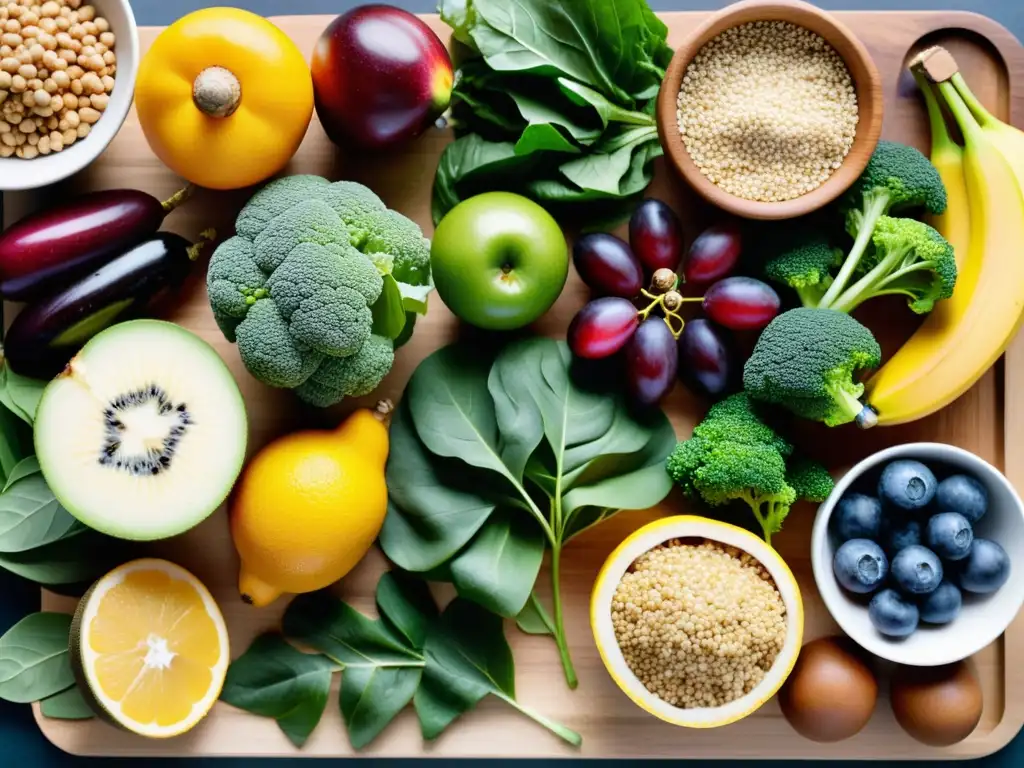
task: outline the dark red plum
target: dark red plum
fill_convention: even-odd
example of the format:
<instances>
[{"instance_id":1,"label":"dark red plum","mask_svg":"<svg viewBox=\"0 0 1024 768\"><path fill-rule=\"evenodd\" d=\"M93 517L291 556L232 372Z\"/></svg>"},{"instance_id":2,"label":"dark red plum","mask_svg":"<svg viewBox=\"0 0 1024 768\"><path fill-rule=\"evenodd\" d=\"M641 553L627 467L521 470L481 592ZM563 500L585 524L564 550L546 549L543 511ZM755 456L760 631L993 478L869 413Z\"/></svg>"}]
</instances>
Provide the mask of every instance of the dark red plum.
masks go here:
<instances>
[{"instance_id":1,"label":"dark red plum","mask_svg":"<svg viewBox=\"0 0 1024 768\"><path fill-rule=\"evenodd\" d=\"M36 298L72 281L121 253L128 247L157 232L167 214L188 198L191 188L185 188L163 202L145 192L129 189L106 190L82 195L49 209L22 219L0 234L0 295L11 301L24 301Z\"/></svg>"},{"instance_id":2,"label":"dark red plum","mask_svg":"<svg viewBox=\"0 0 1024 768\"><path fill-rule=\"evenodd\" d=\"M311 67L316 112L329 138L337 145L379 149L402 143L418 136L448 108L453 82L452 64L446 46L425 23L406 11L389 5L363 5L339 16L324 30L313 52Z\"/></svg>"},{"instance_id":3,"label":"dark red plum","mask_svg":"<svg viewBox=\"0 0 1024 768\"><path fill-rule=\"evenodd\" d=\"M684 384L700 393L717 398L727 392L733 382L734 370L731 346L724 331L705 318L696 318L686 322L679 343L679 375Z\"/></svg>"},{"instance_id":4,"label":"dark red plum","mask_svg":"<svg viewBox=\"0 0 1024 768\"><path fill-rule=\"evenodd\" d=\"M587 359L598 359L607 357L620 351L633 335L638 325L638 311L630 301L617 297L604 297L593 300L583 307L570 324L567 336L569 347L575 356Z\"/></svg>"},{"instance_id":5,"label":"dark red plum","mask_svg":"<svg viewBox=\"0 0 1024 768\"><path fill-rule=\"evenodd\" d=\"M585 235L576 241L573 248L573 258L575 267L581 278L595 293L631 299L639 295L644 283L644 278L642 266L626 242L615 236L605 233L595 233Z\"/></svg>"},{"instance_id":6,"label":"dark red plum","mask_svg":"<svg viewBox=\"0 0 1024 768\"><path fill-rule=\"evenodd\" d=\"M682 228L679 218L669 206L660 200L649 198L640 203L632 215L629 224L629 240L633 251L645 268L652 273L657 269L666 268L675 271L679 266L682 254Z\"/></svg>"},{"instance_id":7,"label":"dark red plum","mask_svg":"<svg viewBox=\"0 0 1024 768\"><path fill-rule=\"evenodd\" d=\"M628 386L631 394L636 401L646 405L652 405L660 401L671 389L675 381L678 365L678 349L676 339L662 318L658 317L651 317L640 325L625 347Z\"/></svg>"},{"instance_id":8,"label":"dark red plum","mask_svg":"<svg viewBox=\"0 0 1024 768\"><path fill-rule=\"evenodd\" d=\"M700 234L691 245L683 262L683 273L687 283L704 285L729 276L735 268L741 253L742 241L740 228L733 222L713 225Z\"/></svg>"},{"instance_id":9,"label":"dark red plum","mask_svg":"<svg viewBox=\"0 0 1024 768\"><path fill-rule=\"evenodd\" d=\"M159 233L130 248L92 273L36 303L26 306L13 320L4 341L4 351L7 362L16 373L36 378L49 378L56 374L90 338L111 325L142 313L147 305L166 290L178 287L184 280L204 241L194 245L177 234Z\"/></svg>"},{"instance_id":10,"label":"dark red plum","mask_svg":"<svg viewBox=\"0 0 1024 768\"><path fill-rule=\"evenodd\" d=\"M718 324L732 330L755 330L763 328L778 314L781 304L779 296L768 284L756 279L747 277L729 277L715 283L704 293L703 308L709 318Z\"/></svg>"}]
</instances>

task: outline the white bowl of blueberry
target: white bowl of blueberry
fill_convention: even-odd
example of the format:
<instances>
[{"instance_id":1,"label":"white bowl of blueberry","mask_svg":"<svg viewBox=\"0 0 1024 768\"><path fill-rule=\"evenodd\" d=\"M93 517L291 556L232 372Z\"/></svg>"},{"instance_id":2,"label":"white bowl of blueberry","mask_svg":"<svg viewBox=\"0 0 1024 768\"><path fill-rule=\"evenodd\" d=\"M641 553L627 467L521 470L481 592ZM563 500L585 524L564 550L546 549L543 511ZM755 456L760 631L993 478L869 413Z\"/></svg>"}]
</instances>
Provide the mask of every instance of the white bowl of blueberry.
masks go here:
<instances>
[{"instance_id":1,"label":"white bowl of blueberry","mask_svg":"<svg viewBox=\"0 0 1024 768\"><path fill-rule=\"evenodd\" d=\"M817 586L829 611L845 633L871 653L894 662L918 666L933 666L955 662L974 654L1001 636L1024 603L1024 577L1010 578L1015 567L1024 575L1024 506L1014 488L997 469L968 451L946 444L918 443L892 447L866 458L845 475L819 509L812 534L812 565Z\"/></svg>"}]
</instances>

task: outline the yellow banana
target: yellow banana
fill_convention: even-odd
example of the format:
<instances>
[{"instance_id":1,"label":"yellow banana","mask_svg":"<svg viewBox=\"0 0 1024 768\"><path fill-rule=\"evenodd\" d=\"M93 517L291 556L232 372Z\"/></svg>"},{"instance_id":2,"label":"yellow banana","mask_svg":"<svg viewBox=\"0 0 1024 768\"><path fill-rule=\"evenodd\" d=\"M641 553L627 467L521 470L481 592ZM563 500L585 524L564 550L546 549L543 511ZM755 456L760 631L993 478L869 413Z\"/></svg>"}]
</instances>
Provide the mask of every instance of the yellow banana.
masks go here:
<instances>
[{"instance_id":1,"label":"yellow banana","mask_svg":"<svg viewBox=\"0 0 1024 768\"><path fill-rule=\"evenodd\" d=\"M938 158L932 157L947 187L949 207L936 226L956 248L959 275L953 297L940 303L909 341L867 382L865 399L878 416L877 424L890 425L905 423L934 413L964 393L996 362L1020 326L1024 304L1024 259L1019 256L1019 244L1024 242L1024 199L1016 172L992 139L993 130L984 131L948 76L936 86L959 125L966 141L959 160L929 85L926 93ZM943 50L944 65L953 59ZM961 170L959 183L955 171L958 164ZM931 73L926 57L922 66Z\"/></svg>"}]
</instances>

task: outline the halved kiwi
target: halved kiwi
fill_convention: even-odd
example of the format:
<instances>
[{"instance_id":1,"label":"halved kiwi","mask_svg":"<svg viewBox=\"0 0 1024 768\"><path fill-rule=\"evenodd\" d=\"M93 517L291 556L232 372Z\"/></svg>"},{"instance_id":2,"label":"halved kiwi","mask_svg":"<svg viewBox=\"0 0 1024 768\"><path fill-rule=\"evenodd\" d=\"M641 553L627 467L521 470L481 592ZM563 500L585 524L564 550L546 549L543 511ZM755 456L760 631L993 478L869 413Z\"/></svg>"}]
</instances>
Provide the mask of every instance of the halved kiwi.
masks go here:
<instances>
[{"instance_id":1,"label":"halved kiwi","mask_svg":"<svg viewBox=\"0 0 1024 768\"><path fill-rule=\"evenodd\" d=\"M35 447L41 469L56 498L74 516L87 525L111 536L134 540L154 540L182 533L205 519L226 499L243 466L247 436L247 419L243 400L232 374L215 350L198 336L170 322L139 320L116 325L95 336L47 387L40 402L34 426Z\"/></svg>"}]
</instances>

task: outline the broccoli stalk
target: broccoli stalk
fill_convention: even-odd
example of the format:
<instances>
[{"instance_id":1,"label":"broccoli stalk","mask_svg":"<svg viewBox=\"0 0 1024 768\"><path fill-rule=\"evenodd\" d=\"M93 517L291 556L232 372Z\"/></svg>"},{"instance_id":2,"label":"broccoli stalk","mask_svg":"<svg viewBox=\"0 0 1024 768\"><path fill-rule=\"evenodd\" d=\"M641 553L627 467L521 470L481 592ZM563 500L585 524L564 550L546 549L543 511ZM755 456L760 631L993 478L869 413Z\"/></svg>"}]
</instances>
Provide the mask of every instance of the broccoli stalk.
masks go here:
<instances>
[{"instance_id":1,"label":"broccoli stalk","mask_svg":"<svg viewBox=\"0 0 1024 768\"><path fill-rule=\"evenodd\" d=\"M879 141L864 171L842 200L840 207L845 216L847 231L855 240L838 273L817 306L831 309L847 287L872 243L874 231L881 218L894 210L922 207L934 214L941 214L946 208L946 192L938 172L927 158L915 148L893 142Z\"/></svg>"},{"instance_id":2,"label":"broccoli stalk","mask_svg":"<svg viewBox=\"0 0 1024 768\"><path fill-rule=\"evenodd\" d=\"M793 453L793 447L760 419L751 400L741 392L711 407L705 418L694 430L691 438L678 444L667 460L666 470L687 496L701 499L710 506L718 506L741 500L750 508L766 541L770 546L772 535L779 532L792 505L799 499L822 501L832 490L832 479L823 467L803 458L786 463Z\"/></svg>"},{"instance_id":3,"label":"broccoli stalk","mask_svg":"<svg viewBox=\"0 0 1024 768\"><path fill-rule=\"evenodd\" d=\"M956 280L957 272L953 248L935 229L917 220L884 216L879 219L871 238L874 247L865 274L836 300L831 308L843 312L850 312L865 301L876 296L898 294L908 296L908 306L916 313L923 314L931 311L936 301L951 297Z\"/></svg>"},{"instance_id":4,"label":"broccoli stalk","mask_svg":"<svg viewBox=\"0 0 1024 768\"><path fill-rule=\"evenodd\" d=\"M833 281L831 271L842 263L843 251L831 245L826 234L815 229L801 232L798 242L785 245L778 254L771 257L764 264L764 275L771 281L789 286L796 292L803 306L816 307Z\"/></svg>"}]
</instances>

